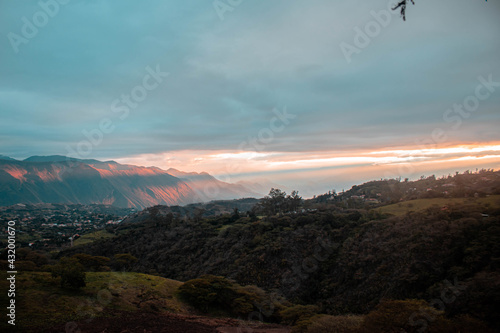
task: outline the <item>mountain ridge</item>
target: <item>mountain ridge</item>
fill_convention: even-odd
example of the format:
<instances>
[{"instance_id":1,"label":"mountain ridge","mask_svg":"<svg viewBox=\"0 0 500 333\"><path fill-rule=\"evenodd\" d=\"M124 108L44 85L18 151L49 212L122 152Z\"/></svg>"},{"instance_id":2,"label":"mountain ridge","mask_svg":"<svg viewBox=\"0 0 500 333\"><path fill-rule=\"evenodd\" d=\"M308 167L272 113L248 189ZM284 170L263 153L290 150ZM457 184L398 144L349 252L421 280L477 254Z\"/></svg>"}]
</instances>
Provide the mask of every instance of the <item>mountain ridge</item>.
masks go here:
<instances>
[{"instance_id":1,"label":"mountain ridge","mask_svg":"<svg viewBox=\"0 0 500 333\"><path fill-rule=\"evenodd\" d=\"M46 203L111 204L120 207L132 207L141 209L159 204L166 205L183 205L195 202L202 202L217 199L234 199L261 195L240 185L222 182L205 172L201 173L189 173L171 169L173 175L157 167L149 167L121 164L114 161L101 161L90 159L78 159L55 155L50 156L32 156L22 161L11 159L0 158L0 191L3 195L0 199L0 205L6 206L18 203Z\"/></svg>"},{"instance_id":2,"label":"mountain ridge","mask_svg":"<svg viewBox=\"0 0 500 333\"><path fill-rule=\"evenodd\" d=\"M0 160L4 160L17 161L17 160L12 158L8 156L2 155L0 153Z\"/></svg>"}]
</instances>

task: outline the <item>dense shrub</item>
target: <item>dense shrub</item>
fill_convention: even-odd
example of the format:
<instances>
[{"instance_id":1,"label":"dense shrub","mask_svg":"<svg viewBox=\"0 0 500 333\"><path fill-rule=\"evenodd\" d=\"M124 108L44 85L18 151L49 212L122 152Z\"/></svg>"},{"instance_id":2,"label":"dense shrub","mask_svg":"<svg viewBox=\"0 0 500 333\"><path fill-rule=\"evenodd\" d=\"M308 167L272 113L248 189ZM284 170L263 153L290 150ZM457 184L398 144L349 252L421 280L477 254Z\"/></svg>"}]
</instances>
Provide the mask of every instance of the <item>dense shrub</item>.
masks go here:
<instances>
[{"instance_id":1,"label":"dense shrub","mask_svg":"<svg viewBox=\"0 0 500 333\"><path fill-rule=\"evenodd\" d=\"M384 300L372 311L366 316L360 331L366 333L397 333L401 332L414 333L426 331L432 326L447 326L442 322L444 321L443 312L437 310L431 307L423 300Z\"/></svg>"},{"instance_id":2,"label":"dense shrub","mask_svg":"<svg viewBox=\"0 0 500 333\"><path fill-rule=\"evenodd\" d=\"M439 311L432 307L422 300L385 300L378 305L375 310L366 315L360 330L363 333L397 333L401 332L414 333L428 332L429 333L487 333L493 331L482 322L469 316L461 316L453 318L444 318L444 311Z\"/></svg>"},{"instance_id":3,"label":"dense shrub","mask_svg":"<svg viewBox=\"0 0 500 333\"><path fill-rule=\"evenodd\" d=\"M86 286L86 276L84 267L80 264L76 258L69 258L65 257L60 259L59 263L52 268L52 277L60 277L60 281L61 287L65 288L74 289L79 289Z\"/></svg>"},{"instance_id":4,"label":"dense shrub","mask_svg":"<svg viewBox=\"0 0 500 333\"><path fill-rule=\"evenodd\" d=\"M246 317L253 312L258 312L261 319L266 319L272 321L277 321L276 315L283 306L280 301L272 297L261 289L255 286L241 286L226 278L220 276L206 275L199 278L188 281L179 287L178 293L181 298L200 311L212 313L223 313L238 317Z\"/></svg>"},{"instance_id":5,"label":"dense shrub","mask_svg":"<svg viewBox=\"0 0 500 333\"><path fill-rule=\"evenodd\" d=\"M312 318L318 314L319 308L314 305L296 305L291 307L283 309L280 313L282 320L283 324L294 325L300 324L301 327Z\"/></svg>"},{"instance_id":6,"label":"dense shrub","mask_svg":"<svg viewBox=\"0 0 500 333\"><path fill-rule=\"evenodd\" d=\"M113 267L118 270L130 270L133 264L137 262L138 260L137 258L129 253L120 253L114 255L112 263Z\"/></svg>"},{"instance_id":7,"label":"dense shrub","mask_svg":"<svg viewBox=\"0 0 500 333\"><path fill-rule=\"evenodd\" d=\"M110 259L106 257L100 256L93 256L86 254L80 253L75 255L74 254L73 258L77 259L80 264L88 271L105 271L109 270L109 266L108 268L107 265L110 261Z\"/></svg>"},{"instance_id":8,"label":"dense shrub","mask_svg":"<svg viewBox=\"0 0 500 333\"><path fill-rule=\"evenodd\" d=\"M207 312L217 310L230 310L234 300L238 299L238 309L246 309L246 305L236 292L233 283L224 277L211 275L206 275L196 279L190 280L183 284L179 289L179 294L183 299L196 308L202 311Z\"/></svg>"}]
</instances>

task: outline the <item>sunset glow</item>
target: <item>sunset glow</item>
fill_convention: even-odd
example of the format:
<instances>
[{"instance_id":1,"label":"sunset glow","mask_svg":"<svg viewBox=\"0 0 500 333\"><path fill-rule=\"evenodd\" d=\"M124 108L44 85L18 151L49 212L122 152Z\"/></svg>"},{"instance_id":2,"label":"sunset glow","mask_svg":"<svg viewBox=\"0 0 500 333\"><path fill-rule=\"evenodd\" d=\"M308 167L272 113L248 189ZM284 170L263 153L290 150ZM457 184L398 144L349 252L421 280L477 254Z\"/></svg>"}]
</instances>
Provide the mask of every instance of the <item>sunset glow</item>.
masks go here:
<instances>
[{"instance_id":1,"label":"sunset glow","mask_svg":"<svg viewBox=\"0 0 500 333\"><path fill-rule=\"evenodd\" d=\"M119 159L118 162L145 166L157 166L166 170L170 168L183 168L190 171L201 172L206 171L222 180L238 180L249 176L255 178L275 179L282 182L286 185L307 178L311 180L330 178L333 184L337 183L346 186L344 173L350 171L354 174L359 174L360 170L374 178L378 178L390 176L399 177L418 177L433 170L447 172L462 171L469 168L474 169L479 165L494 168L500 167L500 146L497 142L483 145L461 145L431 149L417 149L413 147L406 149L342 152L318 152L304 153L272 152L202 151L181 151L174 154L169 153L140 155L129 158Z\"/></svg>"},{"instance_id":2,"label":"sunset glow","mask_svg":"<svg viewBox=\"0 0 500 333\"><path fill-rule=\"evenodd\" d=\"M363 2L344 2L320 0L313 5L302 1L246 2L220 19L211 2L173 2L153 1L146 10L134 3L124 0L127 5L96 2L65 6L64 15L50 23L28 44L11 42L6 38L0 52L0 107L2 111L0 154L20 160L33 156L61 155L81 159L92 159L191 172L206 172L226 182L255 182L287 186L312 194L334 187L348 187L361 181L391 177L417 178L425 174L446 174L469 169L499 167L500 143L500 95L498 2L475 3L444 0L433 6L412 5L412 20L402 21L397 11L387 11L389 23L368 39L363 47L356 46L362 39L357 32L377 23L370 13L387 10L387 1ZM34 7L19 1L5 7L5 34L21 32L20 19L32 11ZM99 169L100 175L127 174L124 170ZM120 12L116 21L102 13ZM88 25L88 17L93 17L97 24Z\"/></svg>"}]
</instances>

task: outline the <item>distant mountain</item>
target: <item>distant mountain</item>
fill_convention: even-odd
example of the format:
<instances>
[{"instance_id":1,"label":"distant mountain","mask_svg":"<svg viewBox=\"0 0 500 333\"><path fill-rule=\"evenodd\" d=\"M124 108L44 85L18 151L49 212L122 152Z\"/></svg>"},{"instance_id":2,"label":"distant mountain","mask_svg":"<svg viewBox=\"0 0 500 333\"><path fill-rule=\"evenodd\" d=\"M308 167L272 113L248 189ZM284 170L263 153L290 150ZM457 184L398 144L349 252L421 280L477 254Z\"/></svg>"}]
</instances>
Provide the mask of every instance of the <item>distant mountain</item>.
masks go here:
<instances>
[{"instance_id":1,"label":"distant mountain","mask_svg":"<svg viewBox=\"0 0 500 333\"><path fill-rule=\"evenodd\" d=\"M7 156L1 155L0 156L0 160L5 160L16 161L18 161L14 159Z\"/></svg>"},{"instance_id":2,"label":"distant mountain","mask_svg":"<svg viewBox=\"0 0 500 333\"><path fill-rule=\"evenodd\" d=\"M71 161L75 162L92 163L108 163L106 162L101 162L97 160L91 159L79 159L58 155L52 155L50 156L32 156L22 161L27 162L66 162ZM109 161L112 162L114 161Z\"/></svg>"},{"instance_id":3,"label":"distant mountain","mask_svg":"<svg viewBox=\"0 0 500 333\"><path fill-rule=\"evenodd\" d=\"M125 165L112 161L103 162L96 160L82 160L56 156L34 156L21 161L10 159L0 159L0 207L20 203L34 204L39 203L107 204L122 207L134 207L139 209L160 204L165 205L182 205L202 201L208 201L218 199L234 199L260 195L240 185L228 184L218 180L206 173L194 174L171 170L172 174L159 168ZM212 197L203 193L215 193Z\"/></svg>"},{"instance_id":4,"label":"distant mountain","mask_svg":"<svg viewBox=\"0 0 500 333\"><path fill-rule=\"evenodd\" d=\"M189 173L180 171L176 169L170 168L166 172L180 179L185 182L196 192L197 196L201 202L216 200L223 200L247 197L261 197L265 195L266 191L255 191L238 183L234 184L229 183L218 180L216 178L205 172L198 173L194 172Z\"/></svg>"}]
</instances>

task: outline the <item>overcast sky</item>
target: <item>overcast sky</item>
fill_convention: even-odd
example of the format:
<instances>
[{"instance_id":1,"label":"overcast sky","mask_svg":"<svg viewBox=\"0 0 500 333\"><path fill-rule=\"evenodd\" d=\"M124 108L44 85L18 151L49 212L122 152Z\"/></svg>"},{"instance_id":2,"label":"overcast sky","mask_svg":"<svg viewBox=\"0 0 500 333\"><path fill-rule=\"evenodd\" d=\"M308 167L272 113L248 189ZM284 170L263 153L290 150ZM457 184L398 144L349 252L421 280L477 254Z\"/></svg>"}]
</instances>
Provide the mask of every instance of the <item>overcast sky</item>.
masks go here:
<instances>
[{"instance_id":1,"label":"overcast sky","mask_svg":"<svg viewBox=\"0 0 500 333\"><path fill-rule=\"evenodd\" d=\"M260 177L292 186L294 180L305 193L384 176L379 166L413 162L402 176L451 170L450 165L438 164L438 160L460 160L459 167L499 167L500 85L482 86L480 78L500 83L500 1L440 0L416 0L416 5L408 7L406 23L395 13L385 16L387 7L396 1L270 0L220 0L218 10L210 0L174 1L69 1L43 0L39 1L0 1L0 154L22 159L32 155L66 155L176 168L187 171L208 171L230 181ZM475 111L446 111L466 100ZM457 146L468 147L458 151L421 152L421 148L440 149ZM372 13L378 13L384 22L378 24ZM489 146L479 152L471 148Z\"/></svg>"}]
</instances>

